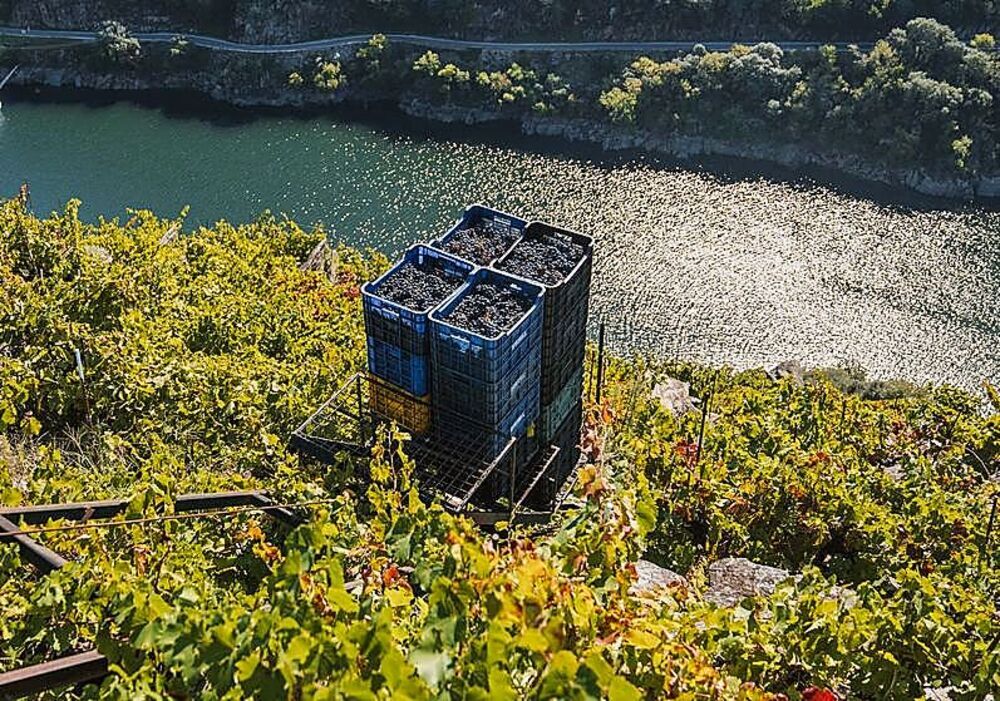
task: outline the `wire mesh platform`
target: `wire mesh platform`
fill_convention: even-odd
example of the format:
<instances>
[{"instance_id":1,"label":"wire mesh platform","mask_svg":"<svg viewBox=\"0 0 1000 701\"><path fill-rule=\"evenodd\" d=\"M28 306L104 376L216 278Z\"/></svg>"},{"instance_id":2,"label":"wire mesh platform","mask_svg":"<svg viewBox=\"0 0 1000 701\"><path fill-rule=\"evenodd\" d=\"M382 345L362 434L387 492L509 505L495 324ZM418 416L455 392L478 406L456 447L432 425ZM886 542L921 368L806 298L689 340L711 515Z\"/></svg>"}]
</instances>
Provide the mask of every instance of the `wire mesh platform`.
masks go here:
<instances>
[{"instance_id":1,"label":"wire mesh platform","mask_svg":"<svg viewBox=\"0 0 1000 701\"><path fill-rule=\"evenodd\" d=\"M517 513L522 520L539 521L541 516L547 516L556 506L555 495L539 495L540 489L552 481L542 479L555 465L560 449L551 444L534 451L532 439L509 437L501 454L493 458L496 435L483 427L471 432L465 431L459 436L436 430L427 436L412 438L406 445L406 452L414 462L414 476L421 496L427 499L439 499L446 508L454 512L478 513L477 522L484 523L512 519ZM345 458L368 458L379 433L376 429L381 424L391 423L392 418L376 412L370 399L374 386L381 393L392 387L365 373L357 373L351 377L311 416L293 432L289 444L292 449L327 464L341 464ZM368 480L367 467L363 461L355 466L362 471L356 475Z\"/></svg>"},{"instance_id":2,"label":"wire mesh platform","mask_svg":"<svg viewBox=\"0 0 1000 701\"><path fill-rule=\"evenodd\" d=\"M437 434L430 438L410 441L407 446L408 452L414 463L414 473L421 495L430 499L438 495L449 508L459 510L472 501L477 492L486 485L490 477L507 462L509 453L515 441L511 439L500 456L495 459L488 459L489 451L485 441L480 444L465 440L459 441Z\"/></svg>"}]
</instances>

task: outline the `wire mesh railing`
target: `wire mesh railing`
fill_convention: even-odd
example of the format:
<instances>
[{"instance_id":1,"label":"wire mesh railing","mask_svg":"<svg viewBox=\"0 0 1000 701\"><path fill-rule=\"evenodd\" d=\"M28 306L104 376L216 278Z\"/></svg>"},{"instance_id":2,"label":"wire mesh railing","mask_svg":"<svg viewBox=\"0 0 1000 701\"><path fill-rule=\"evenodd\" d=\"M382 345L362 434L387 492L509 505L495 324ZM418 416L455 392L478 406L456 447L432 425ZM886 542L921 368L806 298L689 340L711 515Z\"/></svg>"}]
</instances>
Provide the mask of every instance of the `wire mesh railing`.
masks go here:
<instances>
[{"instance_id":1,"label":"wire mesh railing","mask_svg":"<svg viewBox=\"0 0 1000 701\"><path fill-rule=\"evenodd\" d=\"M531 493L552 467L559 450L552 450L552 446L539 446L537 436L530 432L516 437L500 435L487 426L459 416L436 416L436 428L425 435L411 435L405 449L414 466L414 477L421 495L428 499L439 499L449 509L457 512L472 508L495 510L501 508L509 512L526 504ZM342 456L366 458L370 456L377 440L390 440L389 435L376 429L380 424L397 423L394 417L379 412L380 404L371 402L371 398L387 391L402 392L367 373L358 373L348 378L326 402L293 432L290 442L291 448L327 464L338 464ZM369 478L364 460L354 462L358 477ZM393 456L392 446L387 445L382 455Z\"/></svg>"}]
</instances>

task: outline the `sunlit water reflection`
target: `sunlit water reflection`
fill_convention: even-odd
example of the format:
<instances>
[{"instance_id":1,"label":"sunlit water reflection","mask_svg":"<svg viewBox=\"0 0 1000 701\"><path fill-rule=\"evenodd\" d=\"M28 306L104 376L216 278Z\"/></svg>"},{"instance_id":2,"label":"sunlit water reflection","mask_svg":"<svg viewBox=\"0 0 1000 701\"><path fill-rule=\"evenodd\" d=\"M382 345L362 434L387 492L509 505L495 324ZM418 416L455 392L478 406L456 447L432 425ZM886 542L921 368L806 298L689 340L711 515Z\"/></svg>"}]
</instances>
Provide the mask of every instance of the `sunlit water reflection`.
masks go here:
<instances>
[{"instance_id":1,"label":"sunlit water reflection","mask_svg":"<svg viewBox=\"0 0 1000 701\"><path fill-rule=\"evenodd\" d=\"M396 252L412 241L436 234L469 202L477 201L566 225L597 237L593 303L595 317L606 319L616 343L746 367L797 358L812 366L855 360L876 375L951 382L974 388L984 378L1000 378L1000 213L983 208L948 209L943 205L903 208L849 195L809 182L791 184L757 177L726 178L692 170L651 165L638 160L613 165L532 151L394 133L327 117L296 119L270 117L225 127L197 118L170 119L158 111L125 104L92 108L76 104L42 104L8 101L0 127L0 192L13 193L22 181L30 181L36 210L49 211L73 196L83 199L85 216L121 214L123 207L147 207L169 217L191 204L190 221L244 220L269 207L305 223L324 222L341 241Z\"/></svg>"}]
</instances>

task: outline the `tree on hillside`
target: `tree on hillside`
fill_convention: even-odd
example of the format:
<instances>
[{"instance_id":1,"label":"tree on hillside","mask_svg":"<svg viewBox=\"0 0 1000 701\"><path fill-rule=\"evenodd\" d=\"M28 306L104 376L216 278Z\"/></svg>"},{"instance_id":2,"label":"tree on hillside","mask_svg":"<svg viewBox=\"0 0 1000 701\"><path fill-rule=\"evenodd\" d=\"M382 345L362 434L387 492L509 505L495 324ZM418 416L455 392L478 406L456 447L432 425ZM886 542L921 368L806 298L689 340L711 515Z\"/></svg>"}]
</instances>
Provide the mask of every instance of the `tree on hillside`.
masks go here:
<instances>
[{"instance_id":1,"label":"tree on hillside","mask_svg":"<svg viewBox=\"0 0 1000 701\"><path fill-rule=\"evenodd\" d=\"M342 71L342 67L339 61L329 61L317 59L315 72L313 78L313 83L315 87L321 90L331 92L335 91L345 83L346 79Z\"/></svg>"},{"instance_id":2,"label":"tree on hillside","mask_svg":"<svg viewBox=\"0 0 1000 701\"><path fill-rule=\"evenodd\" d=\"M138 60L141 54L141 46L139 41L131 35L125 25L115 20L110 20L105 22L98 32L98 39L101 52L104 57L115 63L133 63Z\"/></svg>"}]
</instances>

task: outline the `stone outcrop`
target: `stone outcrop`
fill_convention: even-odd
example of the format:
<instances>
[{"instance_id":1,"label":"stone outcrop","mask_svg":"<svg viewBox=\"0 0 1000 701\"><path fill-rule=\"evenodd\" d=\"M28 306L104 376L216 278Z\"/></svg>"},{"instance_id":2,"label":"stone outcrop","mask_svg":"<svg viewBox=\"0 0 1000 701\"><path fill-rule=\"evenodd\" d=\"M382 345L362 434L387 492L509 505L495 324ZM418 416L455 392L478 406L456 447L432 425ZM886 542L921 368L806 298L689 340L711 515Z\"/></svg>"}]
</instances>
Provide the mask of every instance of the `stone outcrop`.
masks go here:
<instances>
[{"instance_id":1,"label":"stone outcrop","mask_svg":"<svg viewBox=\"0 0 1000 701\"><path fill-rule=\"evenodd\" d=\"M767 596L773 593L778 584L792 575L786 570L754 563L744 558L727 558L712 563L709 567L709 587L705 594L705 599L719 606L734 606L745 598L755 596Z\"/></svg>"},{"instance_id":2,"label":"stone outcrop","mask_svg":"<svg viewBox=\"0 0 1000 701\"><path fill-rule=\"evenodd\" d=\"M455 104L443 105L435 105L419 99L402 100L399 106L404 113L410 116L428 120L449 123L459 123L469 125L492 122L509 121L510 117L500 111L469 107Z\"/></svg>"},{"instance_id":3,"label":"stone outcrop","mask_svg":"<svg viewBox=\"0 0 1000 701\"><path fill-rule=\"evenodd\" d=\"M652 396L659 401L664 408L678 416L696 409L694 402L690 395L690 384L673 378L667 378L660 382L656 383L652 391Z\"/></svg>"},{"instance_id":4,"label":"stone outcrop","mask_svg":"<svg viewBox=\"0 0 1000 701\"><path fill-rule=\"evenodd\" d=\"M682 576L666 568L661 567L646 560L638 560L635 565L638 579L629 591L634 595L641 595L650 593L663 588L674 586L688 586L687 580Z\"/></svg>"},{"instance_id":5,"label":"stone outcrop","mask_svg":"<svg viewBox=\"0 0 1000 701\"><path fill-rule=\"evenodd\" d=\"M767 372L773 380L788 379L797 384L802 384L804 380L805 372L800 362L796 360L788 360L780 363Z\"/></svg>"}]
</instances>

